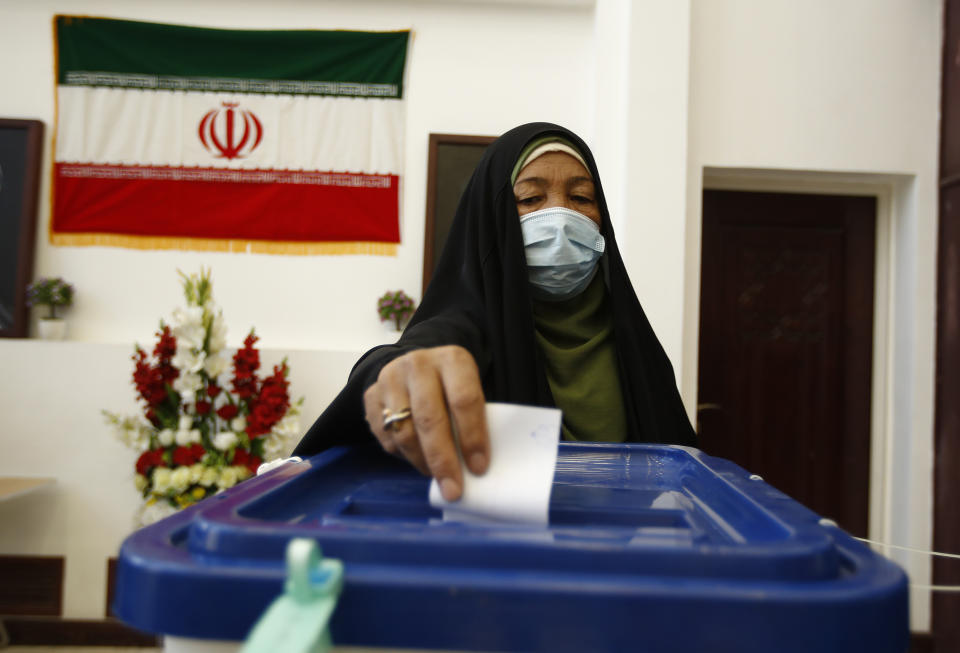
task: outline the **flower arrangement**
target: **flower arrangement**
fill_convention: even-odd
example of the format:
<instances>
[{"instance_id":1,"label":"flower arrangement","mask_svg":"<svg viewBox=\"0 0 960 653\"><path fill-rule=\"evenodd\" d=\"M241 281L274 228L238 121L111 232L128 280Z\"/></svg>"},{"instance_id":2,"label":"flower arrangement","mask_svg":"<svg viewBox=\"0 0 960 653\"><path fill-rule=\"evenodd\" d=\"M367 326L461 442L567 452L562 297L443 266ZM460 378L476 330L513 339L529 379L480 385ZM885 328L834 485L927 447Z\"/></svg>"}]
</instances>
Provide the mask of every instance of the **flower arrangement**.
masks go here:
<instances>
[{"instance_id":1,"label":"flower arrangement","mask_svg":"<svg viewBox=\"0 0 960 653\"><path fill-rule=\"evenodd\" d=\"M381 323L391 318L393 321L398 332L414 313L415 308L413 300L401 290L396 291L387 291L378 301L377 308Z\"/></svg>"},{"instance_id":2,"label":"flower arrangement","mask_svg":"<svg viewBox=\"0 0 960 653\"><path fill-rule=\"evenodd\" d=\"M287 378L289 371L286 359L264 378L257 377L260 363L256 334L252 329L233 358L228 390L223 378L231 364L226 349L226 329L221 310L213 303L210 273L201 271L200 275L181 275L187 307L174 309L172 326L161 321L152 355L135 345L133 381L144 413L132 417L103 411L108 423L114 426L117 438L140 453L135 464L135 485L145 499L138 516L139 525L146 525L255 475L259 463L287 455L288 443L299 431L299 414L303 399L291 404Z\"/></svg>"},{"instance_id":3,"label":"flower arrangement","mask_svg":"<svg viewBox=\"0 0 960 653\"><path fill-rule=\"evenodd\" d=\"M49 313L46 319L56 319L56 307L68 307L72 304L74 293L74 287L59 277L54 278L41 278L27 286L27 306L49 306Z\"/></svg>"}]
</instances>

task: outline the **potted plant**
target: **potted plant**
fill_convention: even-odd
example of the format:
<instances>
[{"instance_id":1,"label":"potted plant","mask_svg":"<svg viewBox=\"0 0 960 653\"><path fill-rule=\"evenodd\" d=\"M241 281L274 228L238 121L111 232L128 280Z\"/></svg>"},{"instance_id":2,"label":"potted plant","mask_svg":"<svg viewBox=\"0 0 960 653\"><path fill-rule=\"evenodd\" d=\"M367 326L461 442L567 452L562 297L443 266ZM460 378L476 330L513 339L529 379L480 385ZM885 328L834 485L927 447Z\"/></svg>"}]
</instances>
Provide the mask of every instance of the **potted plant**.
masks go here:
<instances>
[{"instance_id":1,"label":"potted plant","mask_svg":"<svg viewBox=\"0 0 960 653\"><path fill-rule=\"evenodd\" d=\"M414 312L415 308L413 300L401 290L396 291L387 291L378 301L377 308L381 323L391 319L394 326L397 331L401 331Z\"/></svg>"},{"instance_id":2,"label":"potted plant","mask_svg":"<svg viewBox=\"0 0 960 653\"><path fill-rule=\"evenodd\" d=\"M72 304L74 293L74 287L59 277L54 278L41 278L28 286L27 291L27 302L29 306L49 306L48 314L40 318L38 325L39 334L41 338L51 340L60 340L64 338L66 331L66 322L61 318L57 317L57 307L67 308Z\"/></svg>"}]
</instances>

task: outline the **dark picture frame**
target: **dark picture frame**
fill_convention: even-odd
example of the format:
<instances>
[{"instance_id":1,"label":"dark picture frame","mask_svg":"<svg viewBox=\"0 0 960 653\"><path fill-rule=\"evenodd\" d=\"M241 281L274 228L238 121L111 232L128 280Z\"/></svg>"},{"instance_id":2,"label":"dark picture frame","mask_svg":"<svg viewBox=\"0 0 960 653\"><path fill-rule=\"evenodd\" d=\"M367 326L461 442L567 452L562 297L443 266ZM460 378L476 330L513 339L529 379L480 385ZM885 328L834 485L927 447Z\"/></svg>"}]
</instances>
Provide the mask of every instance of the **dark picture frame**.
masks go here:
<instances>
[{"instance_id":1,"label":"dark picture frame","mask_svg":"<svg viewBox=\"0 0 960 653\"><path fill-rule=\"evenodd\" d=\"M498 137L492 136L429 133L427 191L422 292L425 293L446 240L460 198L476 166L486 149Z\"/></svg>"},{"instance_id":2,"label":"dark picture frame","mask_svg":"<svg viewBox=\"0 0 960 653\"><path fill-rule=\"evenodd\" d=\"M26 289L33 274L39 184L41 172L44 123L38 120L0 118L0 337L22 338L27 336L29 317L26 301Z\"/></svg>"}]
</instances>

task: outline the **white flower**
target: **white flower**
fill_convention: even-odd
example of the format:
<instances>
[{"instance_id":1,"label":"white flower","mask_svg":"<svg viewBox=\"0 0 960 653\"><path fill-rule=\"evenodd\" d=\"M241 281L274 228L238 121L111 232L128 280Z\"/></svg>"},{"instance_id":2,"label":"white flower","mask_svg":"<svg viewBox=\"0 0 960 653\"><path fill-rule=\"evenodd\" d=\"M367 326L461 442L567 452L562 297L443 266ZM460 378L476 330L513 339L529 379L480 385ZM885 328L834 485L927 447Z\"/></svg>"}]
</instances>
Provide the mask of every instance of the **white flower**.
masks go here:
<instances>
[{"instance_id":1,"label":"white flower","mask_svg":"<svg viewBox=\"0 0 960 653\"><path fill-rule=\"evenodd\" d=\"M174 325L173 332L177 339L178 351L181 345L195 349L202 349L206 333L203 323L203 307L195 306L184 308L178 308L174 310L173 315Z\"/></svg>"},{"instance_id":2,"label":"white flower","mask_svg":"<svg viewBox=\"0 0 960 653\"><path fill-rule=\"evenodd\" d=\"M191 475L190 467L182 466L175 469L170 476L170 485L178 494L186 490L190 483Z\"/></svg>"},{"instance_id":3,"label":"white flower","mask_svg":"<svg viewBox=\"0 0 960 653\"><path fill-rule=\"evenodd\" d=\"M214 447L222 451L226 451L237 444L238 438L234 432L226 431L217 434L213 439Z\"/></svg>"},{"instance_id":4,"label":"white flower","mask_svg":"<svg viewBox=\"0 0 960 653\"><path fill-rule=\"evenodd\" d=\"M103 411L107 421L113 428L114 436L125 445L137 451L142 451L148 448L153 427L140 416L128 417L122 417L117 414Z\"/></svg>"},{"instance_id":5,"label":"white flower","mask_svg":"<svg viewBox=\"0 0 960 653\"><path fill-rule=\"evenodd\" d=\"M205 467L203 471L202 476L199 483L205 486L211 487L217 484L219 473L217 469L213 467Z\"/></svg>"},{"instance_id":6,"label":"white flower","mask_svg":"<svg viewBox=\"0 0 960 653\"><path fill-rule=\"evenodd\" d=\"M157 494L165 494L170 487L170 482L171 472L168 468L162 467L158 467L153 470L152 476L153 486L153 492Z\"/></svg>"},{"instance_id":7,"label":"white flower","mask_svg":"<svg viewBox=\"0 0 960 653\"><path fill-rule=\"evenodd\" d=\"M288 456L292 447L289 442L285 439L270 435L263 439L263 456L264 460L272 460L280 458L284 458Z\"/></svg>"},{"instance_id":8,"label":"white flower","mask_svg":"<svg viewBox=\"0 0 960 653\"><path fill-rule=\"evenodd\" d=\"M146 501L140 508L135 518L135 523L138 528L150 525L175 513L176 509L171 506L167 501Z\"/></svg>"},{"instance_id":9,"label":"white flower","mask_svg":"<svg viewBox=\"0 0 960 653\"><path fill-rule=\"evenodd\" d=\"M297 415L288 412L278 423L274 425L272 431L284 438L292 437L298 435L300 431L300 421Z\"/></svg>"},{"instance_id":10,"label":"white flower","mask_svg":"<svg viewBox=\"0 0 960 653\"><path fill-rule=\"evenodd\" d=\"M199 429L191 429L187 430L178 430L175 435L175 441L178 446L188 446L194 443L200 443L202 439L202 435Z\"/></svg>"},{"instance_id":11,"label":"white flower","mask_svg":"<svg viewBox=\"0 0 960 653\"><path fill-rule=\"evenodd\" d=\"M190 305L186 307L178 307L173 311L174 323L174 327L189 326L198 324L202 325L203 320L204 306Z\"/></svg>"},{"instance_id":12,"label":"white flower","mask_svg":"<svg viewBox=\"0 0 960 653\"><path fill-rule=\"evenodd\" d=\"M230 359L222 352L217 351L217 353L207 356L203 364L203 368L210 377L215 379L228 369Z\"/></svg>"},{"instance_id":13,"label":"white flower","mask_svg":"<svg viewBox=\"0 0 960 653\"><path fill-rule=\"evenodd\" d=\"M149 483L147 477L141 474L136 474L134 479L134 483L136 488L139 492L143 492Z\"/></svg>"},{"instance_id":14,"label":"white flower","mask_svg":"<svg viewBox=\"0 0 960 653\"><path fill-rule=\"evenodd\" d=\"M284 417L273 427L271 431L263 440L263 451L265 461L288 456L293 447L292 438L300 433L299 411L293 406Z\"/></svg>"},{"instance_id":15,"label":"white flower","mask_svg":"<svg viewBox=\"0 0 960 653\"><path fill-rule=\"evenodd\" d=\"M209 350L211 354L218 352L223 349L226 345L227 329L222 316L222 312L217 312L213 317L210 330Z\"/></svg>"},{"instance_id":16,"label":"white flower","mask_svg":"<svg viewBox=\"0 0 960 653\"><path fill-rule=\"evenodd\" d=\"M180 393L183 401L188 402L192 402L197 391L201 389L203 384L202 379L198 374L186 373L182 373L178 378L173 381L173 389Z\"/></svg>"},{"instance_id":17,"label":"white flower","mask_svg":"<svg viewBox=\"0 0 960 653\"><path fill-rule=\"evenodd\" d=\"M189 347L183 347L178 345L176 352L171 362L178 369L183 373L192 374L197 374L200 370L204 368L206 354L203 350Z\"/></svg>"},{"instance_id":18,"label":"white flower","mask_svg":"<svg viewBox=\"0 0 960 653\"><path fill-rule=\"evenodd\" d=\"M149 445L150 435L152 431L152 427L139 421L131 428L127 430L128 441L130 446L138 450L146 449Z\"/></svg>"},{"instance_id":19,"label":"white flower","mask_svg":"<svg viewBox=\"0 0 960 653\"><path fill-rule=\"evenodd\" d=\"M241 416L234 417L230 423L231 430L241 433L246 430L247 424L245 417L241 415Z\"/></svg>"},{"instance_id":20,"label":"white flower","mask_svg":"<svg viewBox=\"0 0 960 653\"><path fill-rule=\"evenodd\" d=\"M192 427L193 423L193 417L189 415L180 415L178 423L178 430L188 430Z\"/></svg>"},{"instance_id":21,"label":"white flower","mask_svg":"<svg viewBox=\"0 0 960 653\"><path fill-rule=\"evenodd\" d=\"M217 481L218 488L227 489L234 486L238 482L237 467L225 467L220 471L220 475Z\"/></svg>"},{"instance_id":22,"label":"white flower","mask_svg":"<svg viewBox=\"0 0 960 653\"><path fill-rule=\"evenodd\" d=\"M199 484L203 477L206 467L203 465L198 463L190 466L190 484Z\"/></svg>"},{"instance_id":23,"label":"white flower","mask_svg":"<svg viewBox=\"0 0 960 653\"><path fill-rule=\"evenodd\" d=\"M170 446L174 441L174 432L169 429L164 429L159 432L158 436L158 440L161 445L165 447Z\"/></svg>"}]
</instances>

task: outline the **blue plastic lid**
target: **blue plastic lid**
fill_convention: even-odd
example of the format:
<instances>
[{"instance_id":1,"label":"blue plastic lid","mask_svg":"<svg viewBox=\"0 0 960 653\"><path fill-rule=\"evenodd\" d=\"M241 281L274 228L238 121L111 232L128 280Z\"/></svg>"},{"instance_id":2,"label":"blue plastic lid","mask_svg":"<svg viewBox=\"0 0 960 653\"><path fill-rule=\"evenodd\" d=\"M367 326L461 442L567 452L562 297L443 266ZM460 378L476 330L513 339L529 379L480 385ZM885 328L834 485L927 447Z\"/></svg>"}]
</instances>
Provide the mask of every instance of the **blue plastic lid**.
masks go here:
<instances>
[{"instance_id":1,"label":"blue plastic lid","mask_svg":"<svg viewBox=\"0 0 960 653\"><path fill-rule=\"evenodd\" d=\"M251 480L130 536L120 551L115 611L126 622L142 630L185 637L242 640L265 607L283 590L285 545L295 536L316 539L326 556L344 561L344 590L331 624L334 642L347 645L460 650L798 651L906 652L909 640L906 578L900 568L835 528L821 526L817 515L733 464L685 447L561 443L547 528L446 523L427 501L428 480L403 463L372 449L334 449Z\"/></svg>"}]
</instances>

